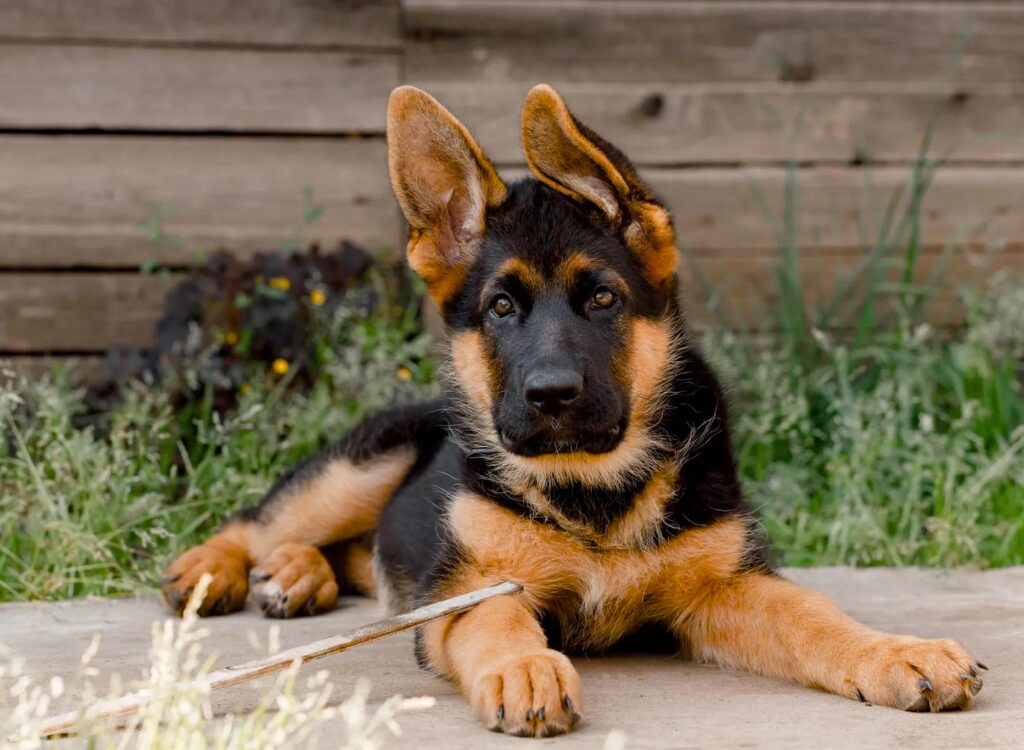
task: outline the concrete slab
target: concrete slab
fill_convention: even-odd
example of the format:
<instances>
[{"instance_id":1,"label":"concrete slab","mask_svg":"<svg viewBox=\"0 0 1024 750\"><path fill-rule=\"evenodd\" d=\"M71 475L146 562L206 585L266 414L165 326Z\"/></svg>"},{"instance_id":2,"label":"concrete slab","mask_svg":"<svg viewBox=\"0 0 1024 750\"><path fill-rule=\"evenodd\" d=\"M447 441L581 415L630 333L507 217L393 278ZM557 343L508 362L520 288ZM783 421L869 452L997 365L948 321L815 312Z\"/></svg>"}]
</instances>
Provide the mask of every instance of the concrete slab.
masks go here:
<instances>
[{"instance_id":1,"label":"concrete slab","mask_svg":"<svg viewBox=\"0 0 1024 750\"><path fill-rule=\"evenodd\" d=\"M401 718L405 736L388 741L387 748L506 748L532 742L562 748L599 748L612 728L626 731L628 748L752 747L781 748L1024 748L1024 567L984 572L824 568L787 571L793 579L831 594L849 613L876 627L928 637L951 636L962 640L972 653L990 666L983 692L970 712L937 715L913 714L864 705L779 681L658 656L624 656L575 660L584 681L585 721L577 732L566 737L531 741L492 734L479 727L450 685L416 668L412 655L411 636L403 634L318 662L330 671L339 697L348 695L359 676L372 680L374 700L397 694L436 696L435 708ZM43 679L57 673L71 680L94 632L102 632L104 641L93 663L103 672L134 679L146 665L151 623L166 616L155 599L127 599L45 604L15 604L0 606L0 640L27 658L29 674ZM253 651L245 634L250 629L265 643L269 622L250 611L205 621L211 632L206 648L217 652L220 667L263 655ZM309 641L379 618L375 604L351 599L332 615L281 623L281 643L285 647ZM249 686L238 686L216 696L216 711L245 711L255 700ZM330 729L319 744L332 747Z\"/></svg>"}]
</instances>

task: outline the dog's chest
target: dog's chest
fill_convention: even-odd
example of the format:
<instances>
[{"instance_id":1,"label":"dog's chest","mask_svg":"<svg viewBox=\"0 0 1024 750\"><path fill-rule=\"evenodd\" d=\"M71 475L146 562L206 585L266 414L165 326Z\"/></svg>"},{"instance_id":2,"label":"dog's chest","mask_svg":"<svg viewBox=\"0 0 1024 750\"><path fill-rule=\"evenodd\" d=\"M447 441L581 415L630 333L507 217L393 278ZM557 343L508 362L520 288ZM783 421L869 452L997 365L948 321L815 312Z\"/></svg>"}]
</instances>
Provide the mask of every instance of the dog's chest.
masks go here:
<instances>
[{"instance_id":1,"label":"dog's chest","mask_svg":"<svg viewBox=\"0 0 1024 750\"><path fill-rule=\"evenodd\" d=\"M652 603L663 574L663 564L656 553L598 552L575 558L562 572L561 579L545 599L545 607L551 618L557 621L563 644L568 647L602 650L609 647L640 626L652 619Z\"/></svg>"}]
</instances>

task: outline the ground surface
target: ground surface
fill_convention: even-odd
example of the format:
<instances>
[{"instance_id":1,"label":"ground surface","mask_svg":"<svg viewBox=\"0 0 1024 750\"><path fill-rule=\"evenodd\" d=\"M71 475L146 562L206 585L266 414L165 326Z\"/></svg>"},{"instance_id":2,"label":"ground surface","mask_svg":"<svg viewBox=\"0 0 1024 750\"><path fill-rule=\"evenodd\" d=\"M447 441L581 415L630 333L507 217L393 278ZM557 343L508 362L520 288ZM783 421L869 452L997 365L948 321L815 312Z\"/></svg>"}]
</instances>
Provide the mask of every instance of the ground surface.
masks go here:
<instances>
[{"instance_id":1,"label":"ground surface","mask_svg":"<svg viewBox=\"0 0 1024 750\"><path fill-rule=\"evenodd\" d=\"M600 748L609 730L625 730L628 748L724 747L915 748L1021 748L1024 735L1024 568L950 573L913 570L823 568L788 572L797 581L826 591L853 615L879 628L925 636L951 636L962 640L971 652L992 669L985 676L985 687L970 712L935 715L905 713L864 705L782 682L656 656L627 656L575 660L584 682L585 722L575 734L549 740L524 740L492 734L478 727L450 685L417 669L412 656L411 637L405 633L321 661L338 687L337 695L347 695L359 675L372 679L374 698L382 699L393 694L437 696L435 708L401 718L405 736L389 741L387 748L514 747L546 746ZM134 678L145 665L152 621L166 616L156 600L86 600L56 604L17 604L0 606L0 640L27 657L32 676L73 675L94 631L103 632L103 644L93 663L102 670ZM251 628L265 643L268 623L250 609L241 614L206 621L212 631L206 646L220 653L219 667L256 657L244 633ZM331 615L282 623L281 640L285 647L313 640L378 618L375 604L353 600ZM216 697L217 711L243 711L253 702L253 690L241 685ZM320 745L333 745L328 731Z\"/></svg>"}]
</instances>

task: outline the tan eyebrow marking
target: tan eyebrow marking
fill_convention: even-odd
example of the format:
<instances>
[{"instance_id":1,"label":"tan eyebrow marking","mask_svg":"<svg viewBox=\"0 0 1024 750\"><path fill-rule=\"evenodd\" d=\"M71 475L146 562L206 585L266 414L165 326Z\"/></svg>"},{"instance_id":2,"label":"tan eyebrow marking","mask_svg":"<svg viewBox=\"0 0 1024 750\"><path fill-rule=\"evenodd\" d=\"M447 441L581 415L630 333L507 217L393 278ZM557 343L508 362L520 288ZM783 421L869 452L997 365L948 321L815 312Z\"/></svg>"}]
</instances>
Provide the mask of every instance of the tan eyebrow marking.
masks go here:
<instances>
[{"instance_id":1,"label":"tan eyebrow marking","mask_svg":"<svg viewBox=\"0 0 1024 750\"><path fill-rule=\"evenodd\" d=\"M556 270L556 277L565 287L571 287L580 275L589 271L601 272L608 277L608 283L621 291L625 290L627 285L621 277L602 263L580 252L575 252L561 263Z\"/></svg>"},{"instance_id":2,"label":"tan eyebrow marking","mask_svg":"<svg viewBox=\"0 0 1024 750\"><path fill-rule=\"evenodd\" d=\"M503 262L498 270L497 275L502 276L516 276L526 286L536 289L543 285L543 277L539 271L518 257L512 257Z\"/></svg>"}]
</instances>

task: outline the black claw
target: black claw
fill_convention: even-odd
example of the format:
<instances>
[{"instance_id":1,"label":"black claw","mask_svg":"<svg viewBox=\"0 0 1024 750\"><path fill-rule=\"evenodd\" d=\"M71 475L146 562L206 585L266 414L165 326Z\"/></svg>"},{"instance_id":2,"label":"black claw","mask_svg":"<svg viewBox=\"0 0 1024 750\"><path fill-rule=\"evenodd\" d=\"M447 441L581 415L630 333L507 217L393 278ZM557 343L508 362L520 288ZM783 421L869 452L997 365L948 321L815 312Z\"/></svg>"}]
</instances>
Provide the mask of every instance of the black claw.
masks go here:
<instances>
[{"instance_id":1,"label":"black claw","mask_svg":"<svg viewBox=\"0 0 1024 750\"><path fill-rule=\"evenodd\" d=\"M210 615L222 615L226 612L228 604L228 596L226 595L218 600L213 606L210 611Z\"/></svg>"},{"instance_id":2,"label":"black claw","mask_svg":"<svg viewBox=\"0 0 1024 750\"><path fill-rule=\"evenodd\" d=\"M254 584L264 582L268 580L272 577L271 574L262 572L252 571L249 576L249 580L250 584Z\"/></svg>"},{"instance_id":3,"label":"black claw","mask_svg":"<svg viewBox=\"0 0 1024 750\"><path fill-rule=\"evenodd\" d=\"M866 699L864 695L859 688L855 688L856 698L862 703L866 703Z\"/></svg>"},{"instance_id":4,"label":"black claw","mask_svg":"<svg viewBox=\"0 0 1024 750\"><path fill-rule=\"evenodd\" d=\"M162 586L168 585L173 583L180 579L181 574L176 574L178 575L163 577L160 581Z\"/></svg>"},{"instance_id":5,"label":"black claw","mask_svg":"<svg viewBox=\"0 0 1024 750\"><path fill-rule=\"evenodd\" d=\"M917 702L916 702L906 710L913 712L928 712L931 708L930 703L927 697L922 695Z\"/></svg>"},{"instance_id":6,"label":"black claw","mask_svg":"<svg viewBox=\"0 0 1024 750\"><path fill-rule=\"evenodd\" d=\"M534 712L532 708L527 711L526 716L526 721L531 723L534 717Z\"/></svg>"},{"instance_id":7,"label":"black claw","mask_svg":"<svg viewBox=\"0 0 1024 750\"><path fill-rule=\"evenodd\" d=\"M988 671L989 667L985 665L985 664L981 662L977 662L977 666L983 670Z\"/></svg>"},{"instance_id":8,"label":"black claw","mask_svg":"<svg viewBox=\"0 0 1024 750\"><path fill-rule=\"evenodd\" d=\"M505 708L503 704L498 707L497 712L497 718L499 722L503 721L505 716Z\"/></svg>"},{"instance_id":9,"label":"black claw","mask_svg":"<svg viewBox=\"0 0 1024 750\"><path fill-rule=\"evenodd\" d=\"M536 714L538 721L545 721L545 707L540 707Z\"/></svg>"},{"instance_id":10,"label":"black claw","mask_svg":"<svg viewBox=\"0 0 1024 750\"><path fill-rule=\"evenodd\" d=\"M311 615L314 613L315 601L315 597L310 597L303 606L302 609L306 614Z\"/></svg>"},{"instance_id":11,"label":"black claw","mask_svg":"<svg viewBox=\"0 0 1024 750\"><path fill-rule=\"evenodd\" d=\"M978 672L977 670L974 666L970 666L972 667L969 667L969 671L972 677L978 677Z\"/></svg>"},{"instance_id":12,"label":"black claw","mask_svg":"<svg viewBox=\"0 0 1024 750\"><path fill-rule=\"evenodd\" d=\"M960 673L960 678L962 681L969 682L973 679L971 675L967 673Z\"/></svg>"},{"instance_id":13,"label":"black claw","mask_svg":"<svg viewBox=\"0 0 1024 750\"><path fill-rule=\"evenodd\" d=\"M922 691L926 691L928 692L933 691L933 686L931 682L926 678L922 678L918 680L919 687Z\"/></svg>"},{"instance_id":14,"label":"black claw","mask_svg":"<svg viewBox=\"0 0 1024 750\"><path fill-rule=\"evenodd\" d=\"M564 696L563 701L563 706L567 711L572 712L573 710L573 702L569 696Z\"/></svg>"}]
</instances>

